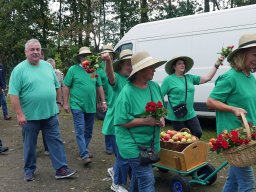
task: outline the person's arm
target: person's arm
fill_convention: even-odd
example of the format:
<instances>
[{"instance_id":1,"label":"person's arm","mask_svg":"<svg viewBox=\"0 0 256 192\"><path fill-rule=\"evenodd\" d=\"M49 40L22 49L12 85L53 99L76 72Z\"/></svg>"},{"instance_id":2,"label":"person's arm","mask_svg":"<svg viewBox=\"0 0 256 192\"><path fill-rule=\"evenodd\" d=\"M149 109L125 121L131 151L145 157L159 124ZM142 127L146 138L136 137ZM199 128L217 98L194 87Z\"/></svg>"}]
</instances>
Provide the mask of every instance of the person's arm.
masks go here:
<instances>
[{"instance_id":1,"label":"person's arm","mask_svg":"<svg viewBox=\"0 0 256 192\"><path fill-rule=\"evenodd\" d=\"M119 126L121 126L126 128L130 128L140 126L158 126L165 127L163 118L161 120L157 120L151 117L147 117L149 118L136 118L129 122L125 124Z\"/></svg>"},{"instance_id":2,"label":"person's arm","mask_svg":"<svg viewBox=\"0 0 256 192\"><path fill-rule=\"evenodd\" d=\"M59 109L61 110L61 108L63 105L62 98L62 94L61 87L56 89L57 97L58 98L56 98Z\"/></svg>"},{"instance_id":3,"label":"person's arm","mask_svg":"<svg viewBox=\"0 0 256 192\"><path fill-rule=\"evenodd\" d=\"M65 85L64 85L63 89L63 93L64 101L63 107L65 111L65 112L69 113L70 111L69 105L68 102L69 97L70 93L70 88Z\"/></svg>"},{"instance_id":4,"label":"person's arm","mask_svg":"<svg viewBox=\"0 0 256 192\"><path fill-rule=\"evenodd\" d=\"M101 103L100 107L101 106L103 112L105 112L107 109L107 103L106 103L104 91L102 86L98 86L97 89L97 93L99 97Z\"/></svg>"},{"instance_id":5,"label":"person's arm","mask_svg":"<svg viewBox=\"0 0 256 192\"><path fill-rule=\"evenodd\" d=\"M10 97L11 103L16 114L18 123L19 123L19 125L23 126L27 121L25 116L23 112L22 111L20 103L20 101L19 97L14 95L10 95Z\"/></svg>"},{"instance_id":6,"label":"person's arm","mask_svg":"<svg viewBox=\"0 0 256 192\"><path fill-rule=\"evenodd\" d=\"M110 57L109 53L104 53L103 55L102 53L102 58L105 62L105 68L106 74L108 78L109 83L112 85L116 84L115 83L115 76L113 67L112 62L111 55Z\"/></svg>"},{"instance_id":7,"label":"person's arm","mask_svg":"<svg viewBox=\"0 0 256 192\"><path fill-rule=\"evenodd\" d=\"M205 83L209 81L213 78L217 71L217 70L222 63L224 59L224 57L222 56L218 58L215 64L211 70L210 69L209 73L200 77L200 81L199 84L201 84Z\"/></svg>"},{"instance_id":8,"label":"person's arm","mask_svg":"<svg viewBox=\"0 0 256 192\"><path fill-rule=\"evenodd\" d=\"M208 98L206 103L208 108L211 109L215 109L221 111L230 112L234 114L235 116L240 117L242 112L243 113L246 114L247 112L247 111L241 108L236 107L228 105L220 101L210 98Z\"/></svg>"}]
</instances>

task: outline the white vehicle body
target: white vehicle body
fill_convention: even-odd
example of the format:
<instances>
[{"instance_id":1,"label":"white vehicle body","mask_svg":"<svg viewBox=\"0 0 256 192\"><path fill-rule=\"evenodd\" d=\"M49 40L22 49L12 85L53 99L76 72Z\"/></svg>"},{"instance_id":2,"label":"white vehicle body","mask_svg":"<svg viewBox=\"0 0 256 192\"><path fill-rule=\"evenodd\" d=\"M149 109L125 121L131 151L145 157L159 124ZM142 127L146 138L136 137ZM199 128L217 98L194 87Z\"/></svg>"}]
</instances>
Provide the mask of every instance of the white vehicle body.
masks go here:
<instances>
[{"instance_id":1,"label":"white vehicle body","mask_svg":"<svg viewBox=\"0 0 256 192\"><path fill-rule=\"evenodd\" d=\"M139 24L130 29L118 43L115 47L115 51L119 52L125 49L129 48L135 53L139 51L147 51L155 58L161 60L169 60L176 56L188 56L194 59L194 66L188 73L201 76L202 75L207 74L214 64L222 47L233 45L237 48L238 42L241 35L251 33L256 33L256 5L251 5L242 7L200 14L169 19L158 21ZM194 105L195 109L199 115L215 116L215 112L209 112L205 103L210 93L214 86L214 83L217 77L225 72L230 68L228 63L224 60L224 65L220 67L213 79L209 82L201 85L195 86L195 101ZM154 80L160 84L167 75L164 69L165 65L164 65L156 69Z\"/></svg>"}]
</instances>

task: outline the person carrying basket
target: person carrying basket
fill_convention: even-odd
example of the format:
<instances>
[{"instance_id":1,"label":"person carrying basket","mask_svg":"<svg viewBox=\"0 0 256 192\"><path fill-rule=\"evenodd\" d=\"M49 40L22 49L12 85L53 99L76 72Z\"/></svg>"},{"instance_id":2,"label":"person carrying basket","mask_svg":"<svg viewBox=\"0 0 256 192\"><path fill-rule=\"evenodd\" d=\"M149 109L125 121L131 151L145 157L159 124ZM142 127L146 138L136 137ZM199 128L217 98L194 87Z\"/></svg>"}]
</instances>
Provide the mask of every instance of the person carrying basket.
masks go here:
<instances>
[{"instance_id":1,"label":"person carrying basket","mask_svg":"<svg viewBox=\"0 0 256 192\"><path fill-rule=\"evenodd\" d=\"M242 126L241 125L241 114L245 114L248 121L252 123L252 125L256 125L256 82L252 72L254 72L256 67L256 34L246 34L240 37L238 48L231 52L227 58L228 62L230 63L231 69L225 73L219 76L215 83L215 87L212 91L207 101L208 108L212 109L216 109L217 134L221 133L225 130L230 131ZM250 192L255 191L255 185L253 169L251 166L243 167L238 167L230 165L228 173L228 176L223 189L224 192L236 191L243 192Z\"/></svg>"}]
</instances>

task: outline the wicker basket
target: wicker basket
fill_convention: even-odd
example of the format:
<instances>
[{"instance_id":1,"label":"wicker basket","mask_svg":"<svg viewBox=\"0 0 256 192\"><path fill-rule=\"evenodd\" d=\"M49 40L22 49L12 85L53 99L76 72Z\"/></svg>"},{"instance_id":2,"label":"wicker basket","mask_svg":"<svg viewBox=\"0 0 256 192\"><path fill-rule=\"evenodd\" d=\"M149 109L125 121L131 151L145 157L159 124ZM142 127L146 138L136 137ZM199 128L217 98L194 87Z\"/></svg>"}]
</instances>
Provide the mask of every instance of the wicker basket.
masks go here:
<instances>
[{"instance_id":1,"label":"wicker basket","mask_svg":"<svg viewBox=\"0 0 256 192\"><path fill-rule=\"evenodd\" d=\"M181 152L188 146L192 143L194 142L189 143L185 143L169 142L165 142L161 141L160 143L160 147L166 149L176 151ZM185 131L189 133L191 133L189 129L187 128L183 128L179 131L181 132L185 132ZM197 138L196 136L197 140L200 140Z\"/></svg>"},{"instance_id":2,"label":"wicker basket","mask_svg":"<svg viewBox=\"0 0 256 192\"><path fill-rule=\"evenodd\" d=\"M255 141L251 141L247 144L244 144L238 147L229 149L229 150L223 152L223 155L225 159L230 163L228 164L238 167L244 167L254 165L256 164L256 143ZM250 128L244 114L241 114L242 119L245 127L248 139L251 139L251 133Z\"/></svg>"}]
</instances>

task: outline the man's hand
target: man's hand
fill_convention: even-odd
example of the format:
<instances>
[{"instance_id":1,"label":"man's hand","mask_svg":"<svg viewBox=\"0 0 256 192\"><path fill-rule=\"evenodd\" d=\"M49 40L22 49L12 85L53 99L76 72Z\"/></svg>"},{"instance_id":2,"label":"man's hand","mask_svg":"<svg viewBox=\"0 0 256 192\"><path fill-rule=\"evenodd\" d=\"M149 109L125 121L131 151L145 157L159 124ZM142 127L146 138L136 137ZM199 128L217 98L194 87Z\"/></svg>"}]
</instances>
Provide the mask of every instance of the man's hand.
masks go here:
<instances>
[{"instance_id":1,"label":"man's hand","mask_svg":"<svg viewBox=\"0 0 256 192\"><path fill-rule=\"evenodd\" d=\"M107 104L104 102L103 104L102 102L101 108L102 112L106 112L108 107L107 108Z\"/></svg>"},{"instance_id":2,"label":"man's hand","mask_svg":"<svg viewBox=\"0 0 256 192\"><path fill-rule=\"evenodd\" d=\"M64 104L63 107L66 113L69 113L70 111L69 105L68 104Z\"/></svg>"},{"instance_id":3,"label":"man's hand","mask_svg":"<svg viewBox=\"0 0 256 192\"><path fill-rule=\"evenodd\" d=\"M18 124L22 126L26 124L27 122L25 115L22 113L21 114L17 114L17 118Z\"/></svg>"},{"instance_id":4,"label":"man's hand","mask_svg":"<svg viewBox=\"0 0 256 192\"><path fill-rule=\"evenodd\" d=\"M111 61L111 58L109 53L103 53L102 55L101 53L101 58L105 61Z\"/></svg>"}]
</instances>

